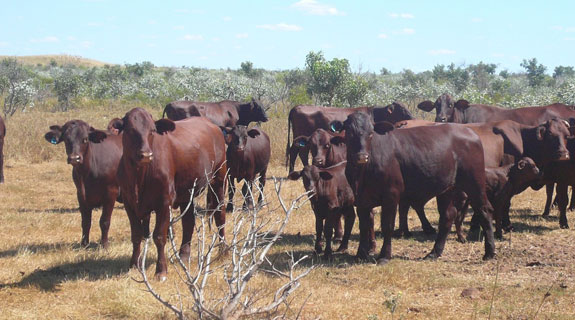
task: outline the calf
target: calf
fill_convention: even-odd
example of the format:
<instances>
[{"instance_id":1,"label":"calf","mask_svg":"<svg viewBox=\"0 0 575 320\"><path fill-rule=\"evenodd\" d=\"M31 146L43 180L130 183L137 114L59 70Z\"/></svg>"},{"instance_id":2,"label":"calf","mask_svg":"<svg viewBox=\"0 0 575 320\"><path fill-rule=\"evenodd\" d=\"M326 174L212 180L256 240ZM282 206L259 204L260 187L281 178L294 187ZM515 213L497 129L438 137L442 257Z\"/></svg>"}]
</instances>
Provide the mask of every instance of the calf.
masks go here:
<instances>
[{"instance_id":1,"label":"calf","mask_svg":"<svg viewBox=\"0 0 575 320\"><path fill-rule=\"evenodd\" d=\"M82 219L82 234L81 245L86 247L89 243L89 235L91 226L92 210L98 207L102 207L102 214L100 218L101 238L101 246L108 247L108 233L114 204L119 195L119 186L117 178L117 172L122 154L122 137L94 129L82 120L67 121L63 126L56 125L50 126L50 131L45 134L45 139L52 144L66 143L67 162L73 166L72 175L77 191L77 196Z\"/></svg>"},{"instance_id":2,"label":"calf","mask_svg":"<svg viewBox=\"0 0 575 320\"><path fill-rule=\"evenodd\" d=\"M377 261L381 265L391 260L391 239L397 208L404 214L410 206L422 206L433 197L437 197L438 209L440 215L439 230L433 250L426 257L433 258L441 256L449 230L457 213L454 204L454 197L463 191L468 194L475 212L484 216L482 226L486 231L484 259L494 258L495 248L490 213L492 209L485 191L485 169L483 157L476 156L483 154L483 148L477 135L469 128L450 125L419 127L395 131L392 124L387 122L373 123L368 115L360 113L350 114L344 123L338 122L332 123L335 129L345 130L345 139L347 147L347 156L346 177L354 193L360 225L360 242L358 250L358 258L367 258L370 224L369 213L374 206L382 206L381 221L384 238L384 243Z\"/></svg>"},{"instance_id":3,"label":"calf","mask_svg":"<svg viewBox=\"0 0 575 320\"><path fill-rule=\"evenodd\" d=\"M168 119L153 120L151 115L142 108L135 108L128 112L123 118L112 125L122 133L123 152L118 174L124 203L130 221L133 250L130 264L136 267L140 253L140 245L143 238L149 236L149 223L152 210L156 213L156 222L153 235L158 254L155 277L159 280L165 280L167 273L167 264L164 249L167 238L167 233L170 222L171 207L183 210L190 201L190 190L194 190L193 198L209 185L207 193L207 209L212 211L222 240L224 236L225 210L222 212L219 201L224 199L224 190L226 170L225 145L223 136L219 128L204 117L197 117L175 122ZM190 255L190 244L195 224L193 212L187 212L182 219L183 229L182 242L179 253L183 261L187 261Z\"/></svg>"},{"instance_id":4,"label":"calf","mask_svg":"<svg viewBox=\"0 0 575 320\"><path fill-rule=\"evenodd\" d=\"M495 236L500 239L502 238L502 227L506 227L510 226L509 219L509 210L512 197L522 192L531 185L541 180L540 172L534 161L530 158L524 157L516 163L494 168L486 168L486 190L489 200L494 208L494 213L493 217L496 223L496 227ZM461 210L456 219L455 224L458 240L461 242L465 242L461 228L466 212Z\"/></svg>"},{"instance_id":5,"label":"calf","mask_svg":"<svg viewBox=\"0 0 575 320\"><path fill-rule=\"evenodd\" d=\"M229 202L227 208L228 213L233 211L233 198L235 191L234 179L239 183L242 179L246 179L242 191L244 201L243 208L253 209L252 186L255 182L259 182L259 187L260 195L258 201L258 206L262 202L267 170L270 158L271 151L270 146L270 140L267 134L259 128L248 129L246 126L238 125L232 128L226 127L220 127L224 135L225 141L228 146L226 153L227 163L230 178L229 191Z\"/></svg>"},{"instance_id":6,"label":"calf","mask_svg":"<svg viewBox=\"0 0 575 320\"><path fill-rule=\"evenodd\" d=\"M345 231L340 245L336 252L343 252L347 250L350 235L355 219L355 212L353 207L354 199L353 193L345 177L345 162L326 168L319 168L315 166L306 166L300 171L294 171L289 174L288 178L292 180L298 180L301 176L306 191L313 193L310 201L316 220L316 234L315 251L320 254L323 248L322 241L322 230L325 235L326 244L325 255L329 257L332 253L331 242L334 228L343 214L345 221Z\"/></svg>"}]
</instances>

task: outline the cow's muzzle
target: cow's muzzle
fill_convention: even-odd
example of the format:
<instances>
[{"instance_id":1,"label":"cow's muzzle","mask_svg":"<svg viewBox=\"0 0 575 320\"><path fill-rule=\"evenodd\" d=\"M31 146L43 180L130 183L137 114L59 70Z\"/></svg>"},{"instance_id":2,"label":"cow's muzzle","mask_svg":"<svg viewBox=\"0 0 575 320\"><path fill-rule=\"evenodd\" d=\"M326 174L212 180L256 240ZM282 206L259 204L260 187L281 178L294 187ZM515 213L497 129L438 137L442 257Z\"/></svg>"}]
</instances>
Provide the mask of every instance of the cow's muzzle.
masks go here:
<instances>
[{"instance_id":1,"label":"cow's muzzle","mask_svg":"<svg viewBox=\"0 0 575 320\"><path fill-rule=\"evenodd\" d=\"M74 165L72 166L78 165L82 163L82 156L80 155L70 155L67 160L68 164Z\"/></svg>"},{"instance_id":2,"label":"cow's muzzle","mask_svg":"<svg viewBox=\"0 0 575 320\"><path fill-rule=\"evenodd\" d=\"M369 154L365 153L358 153L356 156L356 163L359 164L365 164L369 162Z\"/></svg>"},{"instance_id":3,"label":"cow's muzzle","mask_svg":"<svg viewBox=\"0 0 575 320\"><path fill-rule=\"evenodd\" d=\"M323 159L319 158L313 158L312 163L315 166L320 167L325 165L323 164L325 164Z\"/></svg>"},{"instance_id":4,"label":"cow's muzzle","mask_svg":"<svg viewBox=\"0 0 575 320\"><path fill-rule=\"evenodd\" d=\"M141 152L138 156L138 161L143 164L148 163L150 163L153 159L153 152L149 151L151 152Z\"/></svg>"},{"instance_id":5,"label":"cow's muzzle","mask_svg":"<svg viewBox=\"0 0 575 320\"><path fill-rule=\"evenodd\" d=\"M562 161L569 160L570 158L570 156L568 152L559 152L555 155L555 159L558 161Z\"/></svg>"}]
</instances>

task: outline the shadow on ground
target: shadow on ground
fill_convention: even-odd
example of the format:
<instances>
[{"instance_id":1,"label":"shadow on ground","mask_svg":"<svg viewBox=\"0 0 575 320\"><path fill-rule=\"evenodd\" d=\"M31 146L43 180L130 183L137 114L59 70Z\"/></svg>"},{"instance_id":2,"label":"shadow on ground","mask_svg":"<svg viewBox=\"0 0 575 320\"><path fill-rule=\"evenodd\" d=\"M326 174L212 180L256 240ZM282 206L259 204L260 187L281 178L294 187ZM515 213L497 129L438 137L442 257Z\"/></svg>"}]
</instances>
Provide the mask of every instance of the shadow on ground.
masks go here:
<instances>
[{"instance_id":1,"label":"shadow on ground","mask_svg":"<svg viewBox=\"0 0 575 320\"><path fill-rule=\"evenodd\" d=\"M68 263L56 266L46 269L39 268L29 274L24 276L21 281L14 283L0 284L0 288L11 287L15 287L19 288L32 286L44 291L56 291L60 290L60 286L63 282L79 280L92 281L96 281L108 278L128 272L129 260L128 256L115 259L96 259L90 258L77 262Z\"/></svg>"}]
</instances>

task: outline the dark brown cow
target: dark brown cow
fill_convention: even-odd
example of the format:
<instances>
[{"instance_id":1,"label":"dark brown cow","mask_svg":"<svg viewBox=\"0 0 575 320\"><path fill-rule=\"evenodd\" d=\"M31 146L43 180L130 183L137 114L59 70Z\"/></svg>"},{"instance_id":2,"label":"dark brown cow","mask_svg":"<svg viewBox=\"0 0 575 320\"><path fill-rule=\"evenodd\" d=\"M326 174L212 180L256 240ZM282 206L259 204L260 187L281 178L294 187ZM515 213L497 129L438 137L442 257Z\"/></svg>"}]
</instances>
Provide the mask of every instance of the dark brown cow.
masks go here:
<instances>
[{"instance_id":1,"label":"dark brown cow","mask_svg":"<svg viewBox=\"0 0 575 320\"><path fill-rule=\"evenodd\" d=\"M319 168L315 166L306 166L300 171L294 171L289 174L288 178L292 180L297 180L301 177L306 191L313 192L310 202L316 219L316 234L315 251L320 254L323 250L322 239L322 230L325 236L326 244L325 254L328 258L332 253L331 245L333 232L336 225L341 219L342 214L345 220L345 229L342 240L337 252L343 252L347 250L349 240L355 219L355 212L353 206L354 200L354 196L345 176L345 161L334 166L326 168Z\"/></svg>"},{"instance_id":2,"label":"dark brown cow","mask_svg":"<svg viewBox=\"0 0 575 320\"><path fill-rule=\"evenodd\" d=\"M509 226L509 210L512 197L522 192L534 183L541 181L542 177L538 168L534 161L530 158L524 157L516 163L494 168L486 168L486 189L488 197L494 209L493 217L496 222L496 227L495 236L500 239L502 238L502 229ZM465 242L461 227L466 212L462 211L455 220L455 224L458 240L461 242Z\"/></svg>"},{"instance_id":3,"label":"dark brown cow","mask_svg":"<svg viewBox=\"0 0 575 320\"><path fill-rule=\"evenodd\" d=\"M377 262L383 264L391 259L391 240L398 203L400 211L406 212L410 206L422 206L432 198L437 197L440 216L439 231L434 247L427 257L434 258L441 256L447 236L457 212L453 204L455 195L464 191L471 197L471 204L475 211L484 217L481 222L486 234L484 259L494 258L495 248L490 214L492 209L485 191L485 169L483 157L476 156L483 153L483 148L477 135L469 128L450 125L419 127L395 131L393 125L387 122L373 123L368 115L354 112L344 123L334 122L334 127L345 130L347 150L346 176L353 190L360 224L360 242L358 250L358 258L366 258L368 254L368 247L370 223L369 214L373 207L382 206L381 214L384 243Z\"/></svg>"},{"instance_id":4,"label":"dark brown cow","mask_svg":"<svg viewBox=\"0 0 575 320\"><path fill-rule=\"evenodd\" d=\"M229 171L230 180L229 189L229 202L227 208L228 213L233 211L233 198L235 191L234 179L239 183L242 179L246 179L242 191L244 200L243 209L253 209L252 189L253 183L259 183L258 188L260 195L258 201L258 205L262 204L264 186L265 186L266 175L271 153L270 140L267 134L259 128L248 129L246 126L239 125L232 128L226 127L221 127L226 143L228 147L226 152L227 164Z\"/></svg>"},{"instance_id":5,"label":"dark brown cow","mask_svg":"<svg viewBox=\"0 0 575 320\"><path fill-rule=\"evenodd\" d=\"M123 119L115 123L114 127L123 132L123 154L118 173L123 198L130 222L133 247L131 266L137 265L140 254L140 245L143 238L149 236L149 223L152 210L157 214L153 237L158 253L156 268L156 279L165 280L167 272L166 256L164 251L170 219L171 207L183 210L190 200L190 190L194 188L195 197L209 184L207 195L207 208L212 211L222 240L224 236L225 211L221 210L218 202L224 199L224 191L226 170L225 143L220 128L203 117L195 117L175 122L168 119L153 120L151 115L143 109L135 108L128 112ZM179 255L186 262L190 255L190 243L195 224L193 212L187 212L182 219L183 229L182 242Z\"/></svg>"},{"instance_id":6,"label":"dark brown cow","mask_svg":"<svg viewBox=\"0 0 575 320\"><path fill-rule=\"evenodd\" d=\"M288 133L286 149L286 167L289 162L289 172L293 171L296 158L291 158L289 154L290 150L290 127L294 138L301 136L310 136L315 130L320 128L329 131L333 130L329 126L332 121L344 121L349 114L356 112L363 112L370 115L373 121L377 122L382 121L387 121L393 123L403 120L413 119L412 115L404 105L398 102L394 102L386 107L369 107L347 108L326 107L310 105L300 105L291 109L288 118ZM302 147L299 154L301 160L304 165L308 165L308 150Z\"/></svg>"},{"instance_id":7,"label":"dark brown cow","mask_svg":"<svg viewBox=\"0 0 575 320\"><path fill-rule=\"evenodd\" d=\"M172 102L166 105L163 113L163 117L167 116L170 119L175 121L191 117L205 116L218 126L231 127L238 125L242 125L246 126L252 122L267 122L268 118L262 103L257 100L252 98L250 102L243 103L236 101L226 100L218 102L202 102L182 100Z\"/></svg>"},{"instance_id":8,"label":"dark brown cow","mask_svg":"<svg viewBox=\"0 0 575 320\"><path fill-rule=\"evenodd\" d=\"M108 233L114 204L119 194L119 187L117 179L117 172L122 154L122 137L94 129L82 120L67 121L63 126L56 125L50 126L50 131L45 134L45 139L52 144L66 143L67 162L73 166L73 180L77 190L77 197L82 219L82 236L81 245L86 247L89 243L89 235L91 226L92 210L98 207L102 207L102 214L100 218L101 238L101 246L108 247Z\"/></svg>"},{"instance_id":9,"label":"dark brown cow","mask_svg":"<svg viewBox=\"0 0 575 320\"><path fill-rule=\"evenodd\" d=\"M436 122L474 123L485 122L492 122L504 120L512 120L519 123L527 125L538 125L544 122L555 118L560 119L568 119L575 116L575 106L571 106L558 103L545 106L525 107L514 109L508 109L495 106L476 104L471 104L467 101L462 99L456 101L448 94L443 94L433 103L429 100L421 102L417 107L423 111L430 112L435 109L436 111Z\"/></svg>"},{"instance_id":10,"label":"dark brown cow","mask_svg":"<svg viewBox=\"0 0 575 320\"><path fill-rule=\"evenodd\" d=\"M0 183L4 183L4 164L3 166L4 160L3 148L4 146L4 141L6 133L6 128L5 123L2 117L0 117Z\"/></svg>"}]
</instances>

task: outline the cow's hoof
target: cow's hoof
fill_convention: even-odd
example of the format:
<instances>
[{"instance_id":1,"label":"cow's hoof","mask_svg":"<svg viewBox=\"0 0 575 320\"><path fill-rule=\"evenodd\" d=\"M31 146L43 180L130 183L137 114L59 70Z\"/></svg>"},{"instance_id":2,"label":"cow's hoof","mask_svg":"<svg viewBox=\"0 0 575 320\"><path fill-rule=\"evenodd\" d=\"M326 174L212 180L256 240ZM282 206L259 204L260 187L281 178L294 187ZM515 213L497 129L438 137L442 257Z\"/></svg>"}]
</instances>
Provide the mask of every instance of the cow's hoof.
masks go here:
<instances>
[{"instance_id":1,"label":"cow's hoof","mask_svg":"<svg viewBox=\"0 0 575 320\"><path fill-rule=\"evenodd\" d=\"M495 238L498 240L503 240L503 234L501 230L497 231L494 234Z\"/></svg>"},{"instance_id":2,"label":"cow's hoof","mask_svg":"<svg viewBox=\"0 0 575 320\"><path fill-rule=\"evenodd\" d=\"M382 257L377 259L377 265L381 266L385 265L390 262L390 259L388 258L384 258Z\"/></svg>"},{"instance_id":3,"label":"cow's hoof","mask_svg":"<svg viewBox=\"0 0 575 320\"><path fill-rule=\"evenodd\" d=\"M398 229L393 232L393 237L396 238L401 238L403 235L403 231L400 229Z\"/></svg>"},{"instance_id":4,"label":"cow's hoof","mask_svg":"<svg viewBox=\"0 0 575 320\"><path fill-rule=\"evenodd\" d=\"M342 237L337 237L339 238L334 238L333 240L333 244L334 243L338 244L342 242Z\"/></svg>"},{"instance_id":5,"label":"cow's hoof","mask_svg":"<svg viewBox=\"0 0 575 320\"><path fill-rule=\"evenodd\" d=\"M229 213L233 212L234 207L232 207L234 206L230 204L226 206L226 212L231 212Z\"/></svg>"},{"instance_id":6,"label":"cow's hoof","mask_svg":"<svg viewBox=\"0 0 575 320\"><path fill-rule=\"evenodd\" d=\"M563 229L569 229L569 225L566 223L560 223L560 228Z\"/></svg>"},{"instance_id":7,"label":"cow's hoof","mask_svg":"<svg viewBox=\"0 0 575 320\"><path fill-rule=\"evenodd\" d=\"M103 241L105 242L101 242L100 245L102 248L107 250L108 248L109 250L109 242L107 241Z\"/></svg>"},{"instance_id":8,"label":"cow's hoof","mask_svg":"<svg viewBox=\"0 0 575 320\"><path fill-rule=\"evenodd\" d=\"M512 225L508 225L510 226L507 226L503 228L504 232L506 232L506 233L514 231L514 227Z\"/></svg>"},{"instance_id":9,"label":"cow's hoof","mask_svg":"<svg viewBox=\"0 0 575 320\"><path fill-rule=\"evenodd\" d=\"M484 257L483 255L483 260L486 261L494 259L496 257L495 253L485 253Z\"/></svg>"},{"instance_id":10,"label":"cow's hoof","mask_svg":"<svg viewBox=\"0 0 575 320\"><path fill-rule=\"evenodd\" d=\"M457 241L461 243L465 243L467 242L466 240L462 235L458 235L457 237Z\"/></svg>"},{"instance_id":11,"label":"cow's hoof","mask_svg":"<svg viewBox=\"0 0 575 320\"><path fill-rule=\"evenodd\" d=\"M424 257L424 260L437 260L440 256L440 255L433 251L431 252Z\"/></svg>"},{"instance_id":12,"label":"cow's hoof","mask_svg":"<svg viewBox=\"0 0 575 320\"><path fill-rule=\"evenodd\" d=\"M320 254L323 252L323 248L321 246L317 246L314 248L314 252L319 255Z\"/></svg>"},{"instance_id":13,"label":"cow's hoof","mask_svg":"<svg viewBox=\"0 0 575 320\"><path fill-rule=\"evenodd\" d=\"M167 280L167 274L164 272L160 273L156 273L154 277L156 281L161 282L163 282Z\"/></svg>"}]
</instances>

